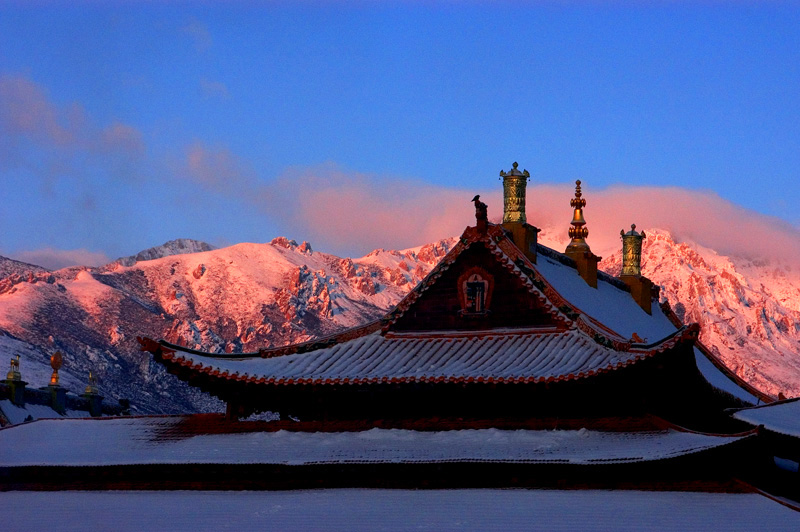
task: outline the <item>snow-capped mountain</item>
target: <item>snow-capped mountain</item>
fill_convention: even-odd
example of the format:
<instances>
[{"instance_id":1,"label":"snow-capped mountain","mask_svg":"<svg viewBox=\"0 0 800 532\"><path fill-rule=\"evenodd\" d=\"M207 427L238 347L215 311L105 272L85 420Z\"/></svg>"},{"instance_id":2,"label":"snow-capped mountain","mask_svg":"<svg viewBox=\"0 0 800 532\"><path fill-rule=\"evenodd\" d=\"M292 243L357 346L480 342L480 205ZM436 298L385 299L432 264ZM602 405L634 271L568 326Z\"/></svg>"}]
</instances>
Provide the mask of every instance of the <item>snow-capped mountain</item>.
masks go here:
<instances>
[{"instance_id":1,"label":"snow-capped mountain","mask_svg":"<svg viewBox=\"0 0 800 532\"><path fill-rule=\"evenodd\" d=\"M727 366L750 384L774 396L783 393L788 397L800 395L800 267L787 263L721 255L713 250L689 241L677 242L668 231L654 229L646 231L642 255L642 273L661 287L661 297L668 299L674 311L685 322L697 322L702 325L700 340L723 360ZM602 261L600 267L615 276L621 272L621 249Z\"/></svg>"},{"instance_id":2,"label":"snow-capped mountain","mask_svg":"<svg viewBox=\"0 0 800 532\"><path fill-rule=\"evenodd\" d=\"M23 354L22 375L34 387L47 384L49 355L60 349L66 359L62 373L69 382L84 381L89 369L100 376L100 390L109 397L128 397L142 412L176 412L220 407L213 400L170 377L145 354L141 353L135 336L148 336L203 349L222 351L254 351L262 347L282 345L341 330L379 317L420 281L454 244L454 238L403 251L376 250L361 259L342 258L312 250L311 245L279 237L266 244L239 244L227 248L193 253L179 253L185 246L166 246L151 253L165 256L152 260L138 260L128 267L121 260L99 268L73 267L51 272L44 269L13 273L0 281L0 348L8 355Z\"/></svg>"},{"instance_id":3,"label":"snow-capped mountain","mask_svg":"<svg viewBox=\"0 0 800 532\"><path fill-rule=\"evenodd\" d=\"M66 357L61 379L78 392L90 368L101 377L100 390L110 398L128 397L140 412L162 413L223 408L216 401L174 379L140 350L135 336L149 336L205 350L237 352L282 345L324 335L377 318L407 294L455 244L454 238L403 251L376 250L357 260L314 251L310 245L279 237L266 244L246 243L209 251L185 252L203 243L165 245L148 251L153 260L117 261L99 268L76 267L53 271L11 261L0 277L0 350L8 356L22 354L22 376L33 386L46 385L49 374L48 356L59 349ZM701 340L745 380L772 394L800 395L800 269L791 265L760 262L722 255L690 242L677 242L667 231L647 230L643 254L643 273L663 288L661 293L685 321L702 323ZM600 266L611 274L620 273L620 251L607 256ZM563 250L563 242L544 242Z\"/></svg>"}]
</instances>

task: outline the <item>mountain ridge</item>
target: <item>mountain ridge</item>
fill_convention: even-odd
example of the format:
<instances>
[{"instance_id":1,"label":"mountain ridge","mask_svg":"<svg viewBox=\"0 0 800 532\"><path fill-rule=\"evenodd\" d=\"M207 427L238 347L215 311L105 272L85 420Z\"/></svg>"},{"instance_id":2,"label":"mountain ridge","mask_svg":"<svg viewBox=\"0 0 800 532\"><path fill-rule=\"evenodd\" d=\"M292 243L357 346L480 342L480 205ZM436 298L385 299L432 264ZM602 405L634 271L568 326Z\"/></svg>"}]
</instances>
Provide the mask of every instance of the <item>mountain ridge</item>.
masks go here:
<instances>
[{"instance_id":1,"label":"mountain ridge","mask_svg":"<svg viewBox=\"0 0 800 532\"><path fill-rule=\"evenodd\" d=\"M141 414L220 410L222 404L175 379L140 351L135 336L158 338L194 348L219 352L240 352L304 341L358 325L381 316L423 279L456 242L455 237L404 250L376 249L361 258L340 257L315 250L307 243L278 237L264 244L244 243L218 249L169 254L182 246L163 246L164 256L124 264L118 261L96 268L82 266L9 275L0 282L0 349L23 353L22 375L36 385L47 376L48 357L55 350L63 351L68 382L82 382L89 369L101 377L100 390L109 398L128 397ZM702 324L701 340L735 373L769 394L800 395L800 271L790 265L726 257L694 243L676 241L668 231L648 229L643 250L643 272L661 287L661 294L684 320ZM599 266L613 275L620 272L621 250L607 256ZM557 240L553 247L564 248Z\"/></svg>"}]
</instances>

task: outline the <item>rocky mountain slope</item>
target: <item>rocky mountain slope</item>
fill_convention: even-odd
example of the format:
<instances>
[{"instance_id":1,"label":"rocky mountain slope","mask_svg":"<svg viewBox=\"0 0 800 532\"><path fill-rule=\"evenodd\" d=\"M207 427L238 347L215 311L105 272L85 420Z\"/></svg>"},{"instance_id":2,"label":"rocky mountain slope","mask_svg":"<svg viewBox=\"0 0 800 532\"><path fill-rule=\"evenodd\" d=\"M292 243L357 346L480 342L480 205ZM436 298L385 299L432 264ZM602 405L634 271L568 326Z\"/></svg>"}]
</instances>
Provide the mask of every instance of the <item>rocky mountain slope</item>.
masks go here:
<instances>
[{"instance_id":1,"label":"rocky mountain slope","mask_svg":"<svg viewBox=\"0 0 800 532\"><path fill-rule=\"evenodd\" d=\"M723 360L726 365L746 381L772 395L800 396L800 267L789 263L720 255L713 250L689 241L677 242L668 231L646 230L642 256L642 273L662 287L661 296L667 298L678 316L685 322L697 322L702 324L700 340ZM600 267L617 276L621 270L621 250L603 260Z\"/></svg>"},{"instance_id":2,"label":"rocky mountain slope","mask_svg":"<svg viewBox=\"0 0 800 532\"><path fill-rule=\"evenodd\" d=\"M183 385L140 352L135 336L144 335L204 349L223 351L248 351L305 340L369 321L383 314L424 277L452 246L454 238L404 251L376 250L361 259L342 258L313 251L310 245L278 237L267 244L241 244L217 250L177 255L187 248L169 243L159 249L147 250L154 260L118 261L100 268L76 267L51 272L43 269L17 270L0 281L0 348L6 355L21 354L23 377L33 386L46 385L49 374L47 359L57 349L64 354L63 378L78 392L90 368L100 377L100 391L110 398L128 397L140 412L162 413L221 408L214 400Z\"/></svg>"},{"instance_id":3,"label":"rocky mountain slope","mask_svg":"<svg viewBox=\"0 0 800 532\"><path fill-rule=\"evenodd\" d=\"M142 251L135 255L120 258L115 261L123 266L131 266L140 261L146 261L173 255L210 251L214 249L212 246L205 242L189 239L177 239L167 242L160 246L153 247Z\"/></svg>"},{"instance_id":4,"label":"rocky mountain slope","mask_svg":"<svg viewBox=\"0 0 800 532\"><path fill-rule=\"evenodd\" d=\"M302 341L375 319L398 302L450 250L456 239L449 239L412 249L399 251L376 250L357 260L314 251L310 245L279 237L266 244L240 244L221 249L202 251L207 245L194 241L175 241L99 268L77 267L53 271L20 263L0 261L0 305L0 351L8 357L21 353L23 377L34 386L45 386L49 377L48 356L59 349L66 357L61 379L72 389L80 392L89 369L100 375L100 390L109 398L129 397L139 412L158 413L222 409L221 403L181 383L139 350L135 337L143 335L206 350L238 352ZM701 340L744 379L770 394L800 395L800 269L789 264L776 264L723 256L690 242L676 242L668 232L652 230L644 242L643 272L662 287L662 294L684 320L703 324ZM620 252L608 256L600 265L612 274L620 273ZM564 245L544 240L560 250Z\"/></svg>"},{"instance_id":5,"label":"rocky mountain slope","mask_svg":"<svg viewBox=\"0 0 800 532\"><path fill-rule=\"evenodd\" d=\"M11 259L6 257L0 256L0 279L4 279L15 275L25 277L32 273L38 273L47 271L45 268Z\"/></svg>"}]
</instances>

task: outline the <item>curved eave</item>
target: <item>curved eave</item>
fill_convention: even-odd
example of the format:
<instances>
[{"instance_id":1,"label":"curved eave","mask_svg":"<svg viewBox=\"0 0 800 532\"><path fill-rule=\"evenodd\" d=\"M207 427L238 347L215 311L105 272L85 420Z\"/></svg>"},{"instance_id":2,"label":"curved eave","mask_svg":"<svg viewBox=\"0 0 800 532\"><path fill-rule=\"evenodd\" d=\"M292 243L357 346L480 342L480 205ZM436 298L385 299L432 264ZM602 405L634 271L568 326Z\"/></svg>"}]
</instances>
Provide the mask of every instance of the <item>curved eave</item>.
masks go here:
<instances>
[{"instance_id":1,"label":"curved eave","mask_svg":"<svg viewBox=\"0 0 800 532\"><path fill-rule=\"evenodd\" d=\"M288 377L262 374L252 375L214 366L214 361L220 357L210 357L205 361L196 360L198 352L176 346L172 347L148 338L138 338L143 350L152 353L156 361L171 369L189 375L202 375L214 381L273 386L368 385L389 384L393 385L414 384L548 384L581 380L620 370L670 350L687 341L693 342L697 334L698 327L684 327L669 338L655 346L633 346L625 352L628 359L590 370L567 372L562 374L545 376L523 375L498 376L492 375L427 375L367 377ZM418 339L425 341L424 337Z\"/></svg>"},{"instance_id":2,"label":"curved eave","mask_svg":"<svg viewBox=\"0 0 800 532\"><path fill-rule=\"evenodd\" d=\"M778 399L757 389L745 381L731 370L715 355L703 344L699 340L695 342L695 346L710 363L726 377L739 387L751 395L765 403L772 403ZM667 299L660 304L662 311L673 324L681 327L682 323L673 310Z\"/></svg>"}]
</instances>

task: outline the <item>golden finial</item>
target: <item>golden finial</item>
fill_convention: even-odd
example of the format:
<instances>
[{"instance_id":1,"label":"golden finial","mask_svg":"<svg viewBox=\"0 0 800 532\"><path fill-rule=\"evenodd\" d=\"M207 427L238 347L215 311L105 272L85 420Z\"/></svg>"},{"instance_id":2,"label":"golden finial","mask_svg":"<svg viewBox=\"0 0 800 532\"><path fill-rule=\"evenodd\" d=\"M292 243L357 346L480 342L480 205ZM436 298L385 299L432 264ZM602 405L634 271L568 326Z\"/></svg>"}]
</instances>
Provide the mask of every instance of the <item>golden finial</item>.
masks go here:
<instances>
[{"instance_id":1,"label":"golden finial","mask_svg":"<svg viewBox=\"0 0 800 532\"><path fill-rule=\"evenodd\" d=\"M630 231L626 233L622 229L620 233L623 243L622 260L623 262L621 276L641 276L641 255L643 240L646 236L644 232L638 233L636 230L636 225L632 223Z\"/></svg>"},{"instance_id":2,"label":"golden finial","mask_svg":"<svg viewBox=\"0 0 800 532\"><path fill-rule=\"evenodd\" d=\"M513 162L512 169L508 172L500 170L500 176L503 180L504 196L504 210L503 223L526 223L525 203L526 197L526 184L530 175L527 170L519 171L517 162Z\"/></svg>"},{"instance_id":3,"label":"golden finial","mask_svg":"<svg viewBox=\"0 0 800 532\"><path fill-rule=\"evenodd\" d=\"M588 235L588 230L585 226L586 222L583 215L583 209L586 204L586 200L582 198L581 181L577 179L576 184L575 197L570 201L570 205L574 210L573 220L571 222L571 226L568 233L571 239L570 243L565 250L567 254L575 252L589 252L590 248L585 239Z\"/></svg>"},{"instance_id":4,"label":"golden finial","mask_svg":"<svg viewBox=\"0 0 800 532\"><path fill-rule=\"evenodd\" d=\"M50 364L53 371L50 381L50 386L59 386L59 379L58 370L62 367L63 363L63 359L62 355L60 351L56 351L50 358Z\"/></svg>"},{"instance_id":5,"label":"golden finial","mask_svg":"<svg viewBox=\"0 0 800 532\"><path fill-rule=\"evenodd\" d=\"M16 355L16 358L12 358L10 362L10 369L7 375L7 380L14 381L21 381L20 364L20 355Z\"/></svg>"},{"instance_id":6,"label":"golden finial","mask_svg":"<svg viewBox=\"0 0 800 532\"><path fill-rule=\"evenodd\" d=\"M96 386L96 378L93 374L91 370L89 370L88 384L85 389L85 394L99 394L98 390Z\"/></svg>"}]
</instances>

